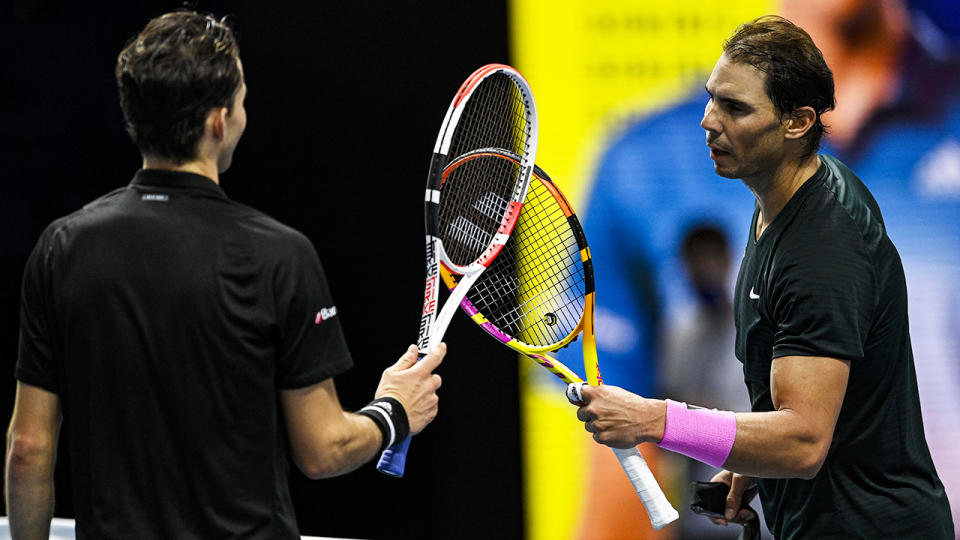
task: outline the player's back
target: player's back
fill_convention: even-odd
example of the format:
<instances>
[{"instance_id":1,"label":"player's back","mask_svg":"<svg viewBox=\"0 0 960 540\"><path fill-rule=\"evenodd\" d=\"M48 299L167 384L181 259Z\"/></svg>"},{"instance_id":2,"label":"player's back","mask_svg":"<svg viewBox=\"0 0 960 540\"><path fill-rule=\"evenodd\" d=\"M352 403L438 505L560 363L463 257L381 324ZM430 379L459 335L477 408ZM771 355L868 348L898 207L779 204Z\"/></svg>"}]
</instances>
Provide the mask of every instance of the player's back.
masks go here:
<instances>
[{"instance_id":1,"label":"player's back","mask_svg":"<svg viewBox=\"0 0 960 540\"><path fill-rule=\"evenodd\" d=\"M273 311L273 282L281 273L285 254L307 240L262 214L228 199L213 181L196 175L142 170L131 184L54 223L45 234L48 268L51 341L68 436L79 537L131 538L297 537L296 526L287 486L288 465L276 397L275 348L278 315Z\"/></svg>"}]
</instances>

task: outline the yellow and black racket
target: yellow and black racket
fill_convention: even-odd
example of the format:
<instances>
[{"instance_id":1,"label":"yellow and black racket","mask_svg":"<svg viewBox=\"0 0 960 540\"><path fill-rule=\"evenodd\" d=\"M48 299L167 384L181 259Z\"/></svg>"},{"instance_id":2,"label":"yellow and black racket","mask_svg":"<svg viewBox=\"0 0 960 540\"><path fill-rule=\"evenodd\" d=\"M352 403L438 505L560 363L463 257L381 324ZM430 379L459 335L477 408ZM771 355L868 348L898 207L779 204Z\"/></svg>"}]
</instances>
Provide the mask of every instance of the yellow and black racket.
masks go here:
<instances>
[{"instance_id":1,"label":"yellow and black racket","mask_svg":"<svg viewBox=\"0 0 960 540\"><path fill-rule=\"evenodd\" d=\"M594 284L592 263L586 237L575 213L561 192L542 169L534 167L530 185L514 230L501 251L468 291L460 303L461 308L490 335L505 345L533 359L567 383L583 382L577 373L546 353L562 348L582 334L584 365L587 381L592 385L602 384L594 333ZM638 450L634 448L613 450L646 508L654 528L658 529L677 519L678 514L666 498ZM517 163L520 157L504 150L489 148L468 153L451 162L444 170L444 176L451 175L474 160L497 159ZM461 279L459 272L441 264L441 276L449 289L454 290Z\"/></svg>"}]
</instances>

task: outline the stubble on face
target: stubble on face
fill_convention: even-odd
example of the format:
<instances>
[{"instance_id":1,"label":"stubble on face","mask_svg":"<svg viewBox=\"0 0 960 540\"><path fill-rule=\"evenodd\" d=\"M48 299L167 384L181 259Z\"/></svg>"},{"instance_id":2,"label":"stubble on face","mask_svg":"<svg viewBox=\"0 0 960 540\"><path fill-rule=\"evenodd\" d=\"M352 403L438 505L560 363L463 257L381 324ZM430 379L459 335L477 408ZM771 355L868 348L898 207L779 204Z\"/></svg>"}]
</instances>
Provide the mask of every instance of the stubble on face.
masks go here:
<instances>
[{"instance_id":1,"label":"stubble on face","mask_svg":"<svg viewBox=\"0 0 960 540\"><path fill-rule=\"evenodd\" d=\"M726 55L721 55L705 87L711 97L706 106L702 125L706 133L706 143L709 147L716 174L722 177L746 179L762 175L780 159L783 147L781 118L767 95L764 87L766 75L756 68L748 64L731 61Z\"/></svg>"}]
</instances>

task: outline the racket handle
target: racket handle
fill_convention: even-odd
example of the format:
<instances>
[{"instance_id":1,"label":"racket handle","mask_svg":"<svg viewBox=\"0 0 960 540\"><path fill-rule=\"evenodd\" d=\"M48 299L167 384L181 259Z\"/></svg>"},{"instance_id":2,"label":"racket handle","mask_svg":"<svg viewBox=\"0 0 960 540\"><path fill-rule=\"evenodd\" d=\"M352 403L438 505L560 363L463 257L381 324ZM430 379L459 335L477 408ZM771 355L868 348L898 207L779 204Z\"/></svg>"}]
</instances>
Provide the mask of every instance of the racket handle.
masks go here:
<instances>
[{"instance_id":1,"label":"racket handle","mask_svg":"<svg viewBox=\"0 0 960 540\"><path fill-rule=\"evenodd\" d=\"M458 286L454 289L434 322L427 336L427 343L420 346L421 351L418 355L418 362L426 355L425 350L430 350L435 344L440 342L454 313L468 290L479 276L480 272L465 275ZM395 444L382 452L381 457L376 467L378 471L387 475L397 477L402 477L405 467L406 456L409 448L410 440L409 435L405 440ZM438 279L436 274L433 279Z\"/></svg>"},{"instance_id":2,"label":"racket handle","mask_svg":"<svg viewBox=\"0 0 960 540\"><path fill-rule=\"evenodd\" d=\"M393 444L382 452L376 468L380 472L389 476L398 477L402 477L404 473L406 458L410 443L411 437L408 435L404 440ZM422 345L418 355L417 363L427 356ZM427 344L425 346L428 350L431 346Z\"/></svg>"},{"instance_id":3,"label":"racket handle","mask_svg":"<svg viewBox=\"0 0 960 540\"><path fill-rule=\"evenodd\" d=\"M636 447L625 449L613 449L613 451L645 507L654 529L659 529L678 519L679 515L665 496L644 459Z\"/></svg>"},{"instance_id":4,"label":"racket handle","mask_svg":"<svg viewBox=\"0 0 960 540\"><path fill-rule=\"evenodd\" d=\"M376 467L378 471L387 475L395 477L402 477L404 473L406 458L411 440L410 435L405 439L384 450Z\"/></svg>"}]
</instances>

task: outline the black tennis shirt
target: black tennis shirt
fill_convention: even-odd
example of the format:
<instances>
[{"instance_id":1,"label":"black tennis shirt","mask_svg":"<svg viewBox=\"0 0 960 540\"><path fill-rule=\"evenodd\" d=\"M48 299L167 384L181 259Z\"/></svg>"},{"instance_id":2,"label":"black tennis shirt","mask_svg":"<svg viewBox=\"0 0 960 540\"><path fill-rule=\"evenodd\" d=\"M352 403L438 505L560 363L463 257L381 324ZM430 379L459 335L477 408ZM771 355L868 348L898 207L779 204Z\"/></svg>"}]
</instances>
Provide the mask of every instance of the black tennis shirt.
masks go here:
<instances>
[{"instance_id":1,"label":"black tennis shirt","mask_svg":"<svg viewBox=\"0 0 960 540\"><path fill-rule=\"evenodd\" d=\"M795 194L758 239L754 239L758 209L754 216L735 292L736 355L741 360L754 411L774 411L770 390L770 371L773 358L798 357L790 361L803 362L805 357L818 356L847 360L851 363L847 387L827 457L814 479L758 479L767 527L779 539L808 538L953 538L952 514L925 440L907 317L907 293L901 260L886 231L878 205L861 180L835 157L820 155L821 167Z\"/></svg>"},{"instance_id":2,"label":"black tennis shirt","mask_svg":"<svg viewBox=\"0 0 960 540\"><path fill-rule=\"evenodd\" d=\"M260 212L230 200L213 180L195 174L141 169L131 183L52 223L43 233L26 266L23 285L20 350L15 375L21 381L59 394L71 461L78 538L299 538L288 486L288 450L277 390L315 384L353 366L319 260L308 238Z\"/></svg>"}]
</instances>

